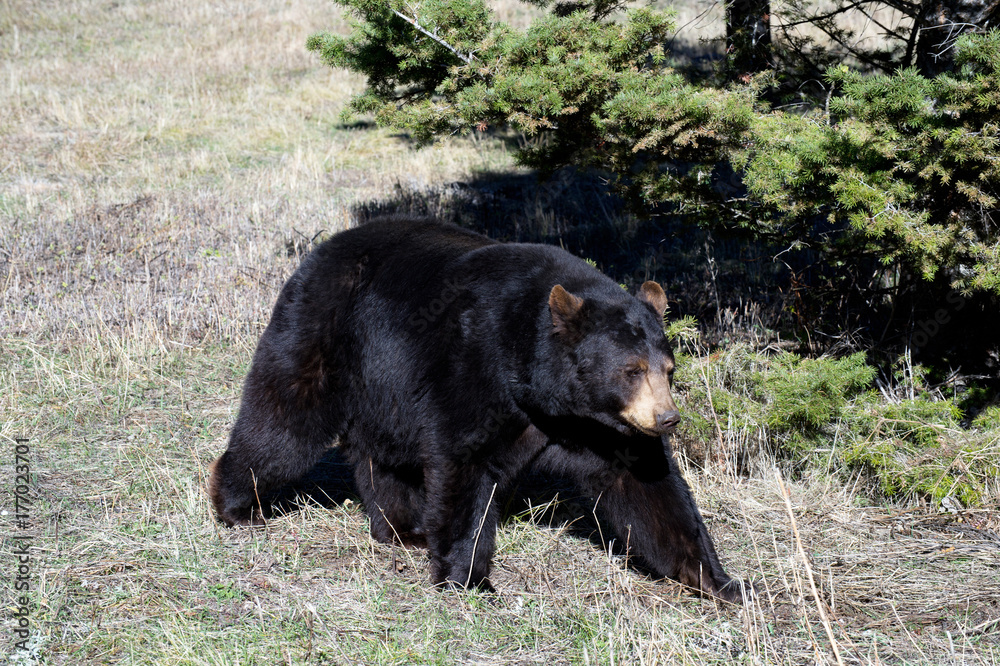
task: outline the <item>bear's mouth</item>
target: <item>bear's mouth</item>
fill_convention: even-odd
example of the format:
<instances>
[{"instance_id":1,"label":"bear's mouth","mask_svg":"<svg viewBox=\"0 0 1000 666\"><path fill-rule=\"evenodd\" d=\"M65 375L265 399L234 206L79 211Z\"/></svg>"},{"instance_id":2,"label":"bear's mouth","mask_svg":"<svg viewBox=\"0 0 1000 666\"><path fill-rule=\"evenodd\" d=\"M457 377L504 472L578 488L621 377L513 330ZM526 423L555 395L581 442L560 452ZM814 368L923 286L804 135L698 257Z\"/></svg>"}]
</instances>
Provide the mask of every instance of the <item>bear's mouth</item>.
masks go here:
<instances>
[{"instance_id":1,"label":"bear's mouth","mask_svg":"<svg viewBox=\"0 0 1000 666\"><path fill-rule=\"evenodd\" d=\"M669 432L674 429L672 428L666 431L660 431L646 427L630 419L624 415L619 415L619 422L630 432L626 434L633 434L637 433L649 436L659 437L667 432Z\"/></svg>"}]
</instances>

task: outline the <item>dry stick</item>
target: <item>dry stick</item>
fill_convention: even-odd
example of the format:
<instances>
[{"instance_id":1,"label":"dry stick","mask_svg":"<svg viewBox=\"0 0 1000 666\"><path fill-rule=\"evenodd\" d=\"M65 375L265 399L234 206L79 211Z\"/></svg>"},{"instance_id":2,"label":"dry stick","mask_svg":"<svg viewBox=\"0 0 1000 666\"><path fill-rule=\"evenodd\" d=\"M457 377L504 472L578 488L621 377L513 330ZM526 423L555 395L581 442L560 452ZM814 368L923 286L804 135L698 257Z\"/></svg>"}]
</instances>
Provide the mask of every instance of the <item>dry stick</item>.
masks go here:
<instances>
[{"instance_id":1,"label":"dry stick","mask_svg":"<svg viewBox=\"0 0 1000 666\"><path fill-rule=\"evenodd\" d=\"M603 495L603 490L595 500L594 504L592 508L592 514L595 520L595 523L597 526L602 545L604 548L608 548L609 544L605 540L601 526L600 521L596 513L597 507Z\"/></svg>"},{"instance_id":2,"label":"dry stick","mask_svg":"<svg viewBox=\"0 0 1000 666\"><path fill-rule=\"evenodd\" d=\"M1000 618L996 618L994 619L987 620L972 628L972 634L983 634L995 627L1000 626Z\"/></svg>"},{"instance_id":3,"label":"dry stick","mask_svg":"<svg viewBox=\"0 0 1000 666\"><path fill-rule=\"evenodd\" d=\"M455 48L433 33L423 27L417 22L416 18L409 17L397 10L393 10L393 13L411 25L421 33L429 37L450 51L467 64L471 64L474 56L468 55L464 55Z\"/></svg>"},{"instance_id":4,"label":"dry stick","mask_svg":"<svg viewBox=\"0 0 1000 666\"><path fill-rule=\"evenodd\" d=\"M497 486L494 482L491 493L478 528L476 532L471 560L466 582L465 581L464 587L468 588L470 582L475 560L476 551L478 547L478 542Z\"/></svg>"},{"instance_id":5,"label":"dry stick","mask_svg":"<svg viewBox=\"0 0 1000 666\"><path fill-rule=\"evenodd\" d=\"M842 660L837 642L835 638L823 604L819 597L812 570L802 544L790 502L788 491L779 472L775 473L781 493L790 520L796 545L797 551L802 559L811 591L816 604L823 625L831 645L837 664L843 666L844 662Z\"/></svg>"},{"instance_id":6,"label":"dry stick","mask_svg":"<svg viewBox=\"0 0 1000 666\"><path fill-rule=\"evenodd\" d=\"M719 462L720 457L723 464L723 471L735 474L735 471L732 469L726 448L723 434L714 405L710 383L706 371L703 367L701 372L703 381L705 385L707 397L715 428L715 432L718 443L718 450L715 456L715 462Z\"/></svg>"},{"instance_id":7,"label":"dry stick","mask_svg":"<svg viewBox=\"0 0 1000 666\"><path fill-rule=\"evenodd\" d=\"M255 474L251 468L251 474L253 486L254 494L257 501L257 504L261 519L263 521L263 509L261 501L258 492L258 486ZM252 525L252 508L251 510L251 527Z\"/></svg>"}]
</instances>

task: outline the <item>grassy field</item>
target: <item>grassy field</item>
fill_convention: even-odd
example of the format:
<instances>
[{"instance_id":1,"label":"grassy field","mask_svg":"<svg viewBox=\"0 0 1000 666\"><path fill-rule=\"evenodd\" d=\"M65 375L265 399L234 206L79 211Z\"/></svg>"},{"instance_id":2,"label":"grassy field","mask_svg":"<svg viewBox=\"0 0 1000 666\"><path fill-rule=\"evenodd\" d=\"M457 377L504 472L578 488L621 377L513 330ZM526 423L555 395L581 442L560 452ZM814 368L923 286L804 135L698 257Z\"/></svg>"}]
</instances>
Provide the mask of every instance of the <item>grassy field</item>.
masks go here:
<instances>
[{"instance_id":1,"label":"grassy field","mask_svg":"<svg viewBox=\"0 0 1000 666\"><path fill-rule=\"evenodd\" d=\"M262 664L818 664L1000 664L1000 519L989 509L941 513L922 506L872 506L855 487L823 472L788 480L764 462L751 477L738 477L716 466L687 473L730 574L756 579L760 595L745 609L696 598L672 583L652 581L585 537L586 511L545 511L557 499L541 495L533 511L514 510L499 534L493 595L429 590L426 554L374 544L361 508L336 482L332 463L312 486L313 498L259 530L225 530L215 523L203 491L205 468L224 448L249 360L278 290L316 238L346 227L356 206L413 192L438 191L486 173L514 170L502 141L454 138L420 151L389 131L339 124L338 111L363 82L322 66L303 47L308 33L344 25L329 3L295 0L3 1L0 5L0 429L3 486L0 657L9 663ZM19 607L17 537L32 536L27 651L16 648ZM31 467L28 525L15 523L16 463Z\"/></svg>"}]
</instances>

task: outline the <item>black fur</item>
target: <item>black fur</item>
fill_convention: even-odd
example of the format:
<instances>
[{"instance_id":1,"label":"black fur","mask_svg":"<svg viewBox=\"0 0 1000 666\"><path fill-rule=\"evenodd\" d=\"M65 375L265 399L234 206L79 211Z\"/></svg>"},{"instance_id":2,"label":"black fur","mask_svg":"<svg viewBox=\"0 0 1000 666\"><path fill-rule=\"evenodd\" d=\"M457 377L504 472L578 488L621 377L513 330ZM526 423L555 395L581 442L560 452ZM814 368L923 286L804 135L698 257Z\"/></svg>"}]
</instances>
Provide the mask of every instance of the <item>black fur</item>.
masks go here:
<instances>
[{"instance_id":1,"label":"black fur","mask_svg":"<svg viewBox=\"0 0 1000 666\"><path fill-rule=\"evenodd\" d=\"M598 500L598 509L653 571L718 597L738 601L742 587L724 573L688 487L678 471L665 437L679 419L668 388L674 360L661 328L666 298L656 283L645 283L636 298L583 261L553 246L499 243L453 226L422 219L389 218L339 234L313 251L284 287L254 357L227 450L214 465L209 490L220 518L229 525L262 523L262 503L276 488L305 474L335 439L350 463L376 539L429 547L434 583L487 587L501 498L522 471L532 468L564 474Z\"/></svg>"}]
</instances>

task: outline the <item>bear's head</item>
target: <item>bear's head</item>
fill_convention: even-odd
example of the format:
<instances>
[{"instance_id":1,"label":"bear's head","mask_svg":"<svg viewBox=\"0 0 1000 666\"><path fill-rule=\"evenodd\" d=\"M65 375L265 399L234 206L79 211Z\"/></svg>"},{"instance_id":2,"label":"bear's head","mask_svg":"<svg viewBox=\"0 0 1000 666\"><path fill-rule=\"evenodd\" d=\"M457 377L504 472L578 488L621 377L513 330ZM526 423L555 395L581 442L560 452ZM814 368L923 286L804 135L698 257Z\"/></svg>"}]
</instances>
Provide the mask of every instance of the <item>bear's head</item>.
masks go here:
<instances>
[{"instance_id":1,"label":"bear's head","mask_svg":"<svg viewBox=\"0 0 1000 666\"><path fill-rule=\"evenodd\" d=\"M626 434L635 433L658 436L671 431L681 419L670 392L675 359L663 330L663 317L667 304L666 295L658 283L647 280L634 298L624 291L586 298L571 293L558 284L551 289L548 303L552 321L552 333L567 358L565 379L571 411L576 415L594 419Z\"/></svg>"}]
</instances>

